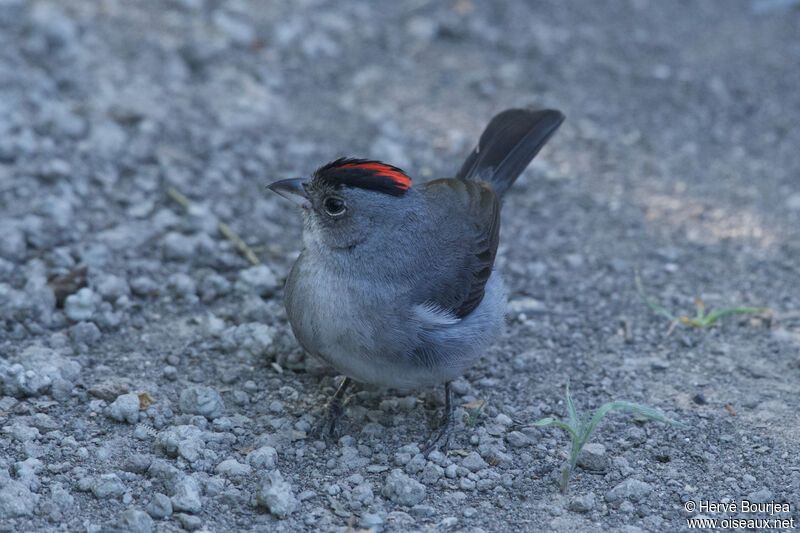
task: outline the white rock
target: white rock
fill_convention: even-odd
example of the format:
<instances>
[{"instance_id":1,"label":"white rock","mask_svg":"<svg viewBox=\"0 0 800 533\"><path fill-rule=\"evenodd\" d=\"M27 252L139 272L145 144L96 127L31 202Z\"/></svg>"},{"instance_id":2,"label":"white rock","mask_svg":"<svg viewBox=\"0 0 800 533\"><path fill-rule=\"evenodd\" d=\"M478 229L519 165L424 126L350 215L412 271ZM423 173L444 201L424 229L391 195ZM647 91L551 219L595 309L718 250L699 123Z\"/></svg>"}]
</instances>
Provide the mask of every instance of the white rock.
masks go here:
<instances>
[{"instance_id":1,"label":"white rock","mask_svg":"<svg viewBox=\"0 0 800 533\"><path fill-rule=\"evenodd\" d=\"M400 505L412 506L418 504L424 500L426 491L425 486L405 474L402 470L394 469L387 477L382 492L383 496L387 497L393 502Z\"/></svg>"},{"instance_id":2,"label":"white rock","mask_svg":"<svg viewBox=\"0 0 800 533\"><path fill-rule=\"evenodd\" d=\"M633 478L629 478L620 483L610 490L605 496L606 501L613 504L618 504L625 500L635 502L646 501L646 497L652 492L652 487L647 483Z\"/></svg>"},{"instance_id":3,"label":"white rock","mask_svg":"<svg viewBox=\"0 0 800 533\"><path fill-rule=\"evenodd\" d=\"M191 513L199 513L202 507L200 496L200 489L196 480L192 476L187 476L176 483L175 490L175 494L171 497L172 506L175 511L185 511Z\"/></svg>"},{"instance_id":4,"label":"white rock","mask_svg":"<svg viewBox=\"0 0 800 533\"><path fill-rule=\"evenodd\" d=\"M462 461L462 466L463 466L472 472L476 472L485 468L489 466L481 457L477 452L470 452Z\"/></svg>"},{"instance_id":5,"label":"white rock","mask_svg":"<svg viewBox=\"0 0 800 533\"><path fill-rule=\"evenodd\" d=\"M122 495L125 491L125 486L117 475L113 473L106 474L103 474L94 479L90 489L95 496L96 497L101 499L110 498L116 498Z\"/></svg>"},{"instance_id":6,"label":"white rock","mask_svg":"<svg viewBox=\"0 0 800 533\"><path fill-rule=\"evenodd\" d=\"M6 468L0 468L0 505L0 519L8 519L16 517L27 516L32 515L39 498L37 494L31 492L23 482L10 479Z\"/></svg>"},{"instance_id":7,"label":"white rock","mask_svg":"<svg viewBox=\"0 0 800 533\"><path fill-rule=\"evenodd\" d=\"M204 416L211 420L222 415L224 408L224 404L221 395L215 390L210 387L200 386L184 389L181 393L179 401L179 406L182 412L189 414L195 414Z\"/></svg>"},{"instance_id":8,"label":"white rock","mask_svg":"<svg viewBox=\"0 0 800 533\"><path fill-rule=\"evenodd\" d=\"M64 307L64 311L66 315L71 321L76 322L87 321L91 320L95 310L95 306L97 298L93 291L89 287L84 287L74 294L67 296Z\"/></svg>"},{"instance_id":9,"label":"white rock","mask_svg":"<svg viewBox=\"0 0 800 533\"><path fill-rule=\"evenodd\" d=\"M271 446L263 446L247 454L247 461L253 468L260 469L264 469L268 470L276 467L278 456L276 449Z\"/></svg>"},{"instance_id":10,"label":"white rock","mask_svg":"<svg viewBox=\"0 0 800 533\"><path fill-rule=\"evenodd\" d=\"M261 505L267 507L272 514L281 519L285 518L295 511L299 503L293 493L291 485L283 479L281 473L277 470L273 470L266 474L259 485L256 495L256 501Z\"/></svg>"},{"instance_id":11,"label":"white rock","mask_svg":"<svg viewBox=\"0 0 800 533\"><path fill-rule=\"evenodd\" d=\"M140 405L139 397L133 393L119 395L109 407L109 416L115 420L122 422L124 421L130 424L135 424L138 420L138 416Z\"/></svg>"},{"instance_id":12,"label":"white rock","mask_svg":"<svg viewBox=\"0 0 800 533\"><path fill-rule=\"evenodd\" d=\"M221 462L216 468L216 472L220 474L236 477L249 475L252 471L252 467L247 464L243 464L233 459L229 459Z\"/></svg>"}]
</instances>

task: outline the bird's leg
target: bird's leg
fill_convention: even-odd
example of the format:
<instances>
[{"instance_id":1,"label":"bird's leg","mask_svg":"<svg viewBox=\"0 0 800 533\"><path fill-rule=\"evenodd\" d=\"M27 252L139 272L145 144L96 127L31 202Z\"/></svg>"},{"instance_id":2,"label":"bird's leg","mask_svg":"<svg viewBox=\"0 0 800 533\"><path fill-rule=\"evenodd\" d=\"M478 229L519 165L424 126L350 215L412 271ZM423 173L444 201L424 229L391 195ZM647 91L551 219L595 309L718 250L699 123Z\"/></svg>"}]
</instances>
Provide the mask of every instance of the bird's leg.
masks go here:
<instances>
[{"instance_id":1,"label":"bird's leg","mask_svg":"<svg viewBox=\"0 0 800 533\"><path fill-rule=\"evenodd\" d=\"M345 377L335 393L328 403L325 416L311 429L311 436L327 440L334 440L338 435L337 424L343 413L343 399L345 392L351 381L350 377Z\"/></svg>"},{"instance_id":2,"label":"bird's leg","mask_svg":"<svg viewBox=\"0 0 800 533\"><path fill-rule=\"evenodd\" d=\"M454 422L453 409L453 395L450 386L450 382L445 382L445 407L440 425L433 433L425 444L424 455L427 458L430 453L435 450L446 452L451 443Z\"/></svg>"}]
</instances>

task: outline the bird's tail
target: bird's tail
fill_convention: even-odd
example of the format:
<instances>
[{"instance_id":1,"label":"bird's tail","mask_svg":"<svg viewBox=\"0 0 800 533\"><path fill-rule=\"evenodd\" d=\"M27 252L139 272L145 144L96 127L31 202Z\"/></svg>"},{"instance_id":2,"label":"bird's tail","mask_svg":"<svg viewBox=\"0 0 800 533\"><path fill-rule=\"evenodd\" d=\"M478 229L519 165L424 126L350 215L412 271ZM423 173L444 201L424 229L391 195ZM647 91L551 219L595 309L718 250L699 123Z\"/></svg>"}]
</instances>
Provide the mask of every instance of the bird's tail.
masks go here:
<instances>
[{"instance_id":1,"label":"bird's tail","mask_svg":"<svg viewBox=\"0 0 800 533\"><path fill-rule=\"evenodd\" d=\"M548 110L509 109L497 114L487 126L474 150L469 155L458 173L457 178L468 180L482 180L492 184L498 196L502 197L566 118L559 110Z\"/></svg>"}]
</instances>

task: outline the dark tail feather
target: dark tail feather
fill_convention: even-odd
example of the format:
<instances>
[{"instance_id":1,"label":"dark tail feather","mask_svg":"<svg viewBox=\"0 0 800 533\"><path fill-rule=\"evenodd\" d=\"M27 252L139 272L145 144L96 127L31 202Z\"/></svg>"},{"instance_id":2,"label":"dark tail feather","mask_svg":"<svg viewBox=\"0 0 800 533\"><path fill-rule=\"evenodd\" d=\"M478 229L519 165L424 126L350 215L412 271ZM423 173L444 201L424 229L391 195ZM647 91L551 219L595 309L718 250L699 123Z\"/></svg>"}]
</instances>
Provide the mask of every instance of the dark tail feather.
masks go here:
<instances>
[{"instance_id":1,"label":"dark tail feather","mask_svg":"<svg viewBox=\"0 0 800 533\"><path fill-rule=\"evenodd\" d=\"M481 136L478 144L465 161L457 175L459 179L487 181L492 184L498 196L501 198L562 123L565 117L559 110L540 110L510 109L500 113L493 118Z\"/></svg>"}]
</instances>

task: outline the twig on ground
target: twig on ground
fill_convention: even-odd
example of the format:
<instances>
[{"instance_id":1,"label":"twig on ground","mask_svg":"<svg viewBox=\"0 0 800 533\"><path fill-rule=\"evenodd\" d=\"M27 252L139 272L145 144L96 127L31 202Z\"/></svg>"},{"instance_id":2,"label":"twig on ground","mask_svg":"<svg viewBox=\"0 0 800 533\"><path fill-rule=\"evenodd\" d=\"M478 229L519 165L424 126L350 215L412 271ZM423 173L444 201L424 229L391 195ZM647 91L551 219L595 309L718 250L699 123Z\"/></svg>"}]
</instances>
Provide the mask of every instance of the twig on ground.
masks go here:
<instances>
[{"instance_id":1,"label":"twig on ground","mask_svg":"<svg viewBox=\"0 0 800 533\"><path fill-rule=\"evenodd\" d=\"M248 260L252 265L259 265L260 262L254 251L246 243L226 222L218 221L218 230L222 236L229 240L240 254ZM167 195L187 210L190 209L192 202L184 195L173 186L167 188Z\"/></svg>"}]
</instances>

